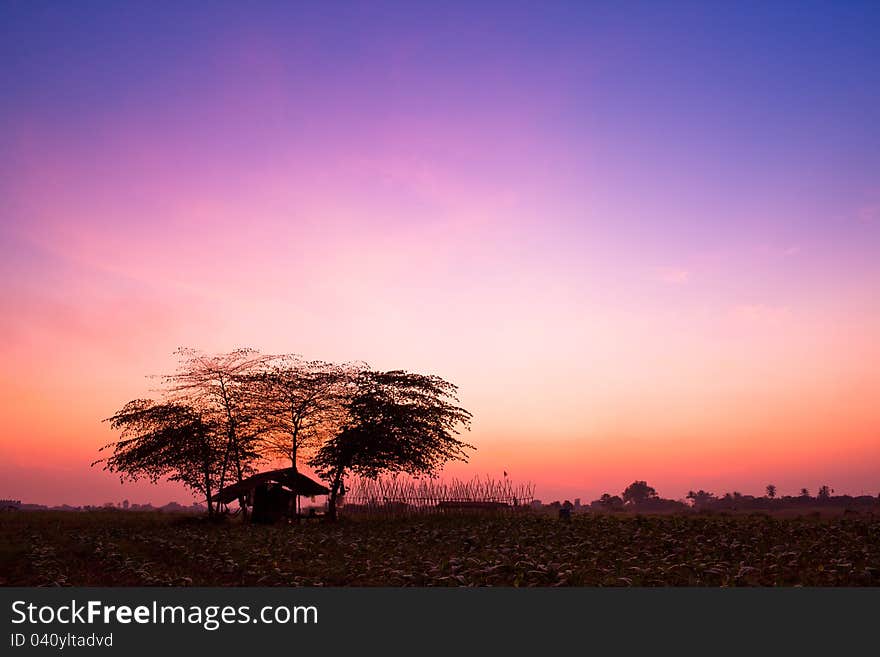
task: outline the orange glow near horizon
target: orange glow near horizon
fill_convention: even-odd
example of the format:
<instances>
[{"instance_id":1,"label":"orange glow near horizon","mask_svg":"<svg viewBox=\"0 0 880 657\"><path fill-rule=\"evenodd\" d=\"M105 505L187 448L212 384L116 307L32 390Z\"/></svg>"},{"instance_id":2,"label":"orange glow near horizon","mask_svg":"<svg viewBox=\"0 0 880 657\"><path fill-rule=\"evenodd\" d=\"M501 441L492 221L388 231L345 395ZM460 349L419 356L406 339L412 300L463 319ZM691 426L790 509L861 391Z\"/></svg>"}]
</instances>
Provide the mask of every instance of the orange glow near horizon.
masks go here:
<instances>
[{"instance_id":1,"label":"orange glow near horizon","mask_svg":"<svg viewBox=\"0 0 880 657\"><path fill-rule=\"evenodd\" d=\"M820 48L801 45L827 28L763 30L736 23L753 37L746 50L728 22L690 11L706 27L677 34L676 22L593 7L498 13L451 7L441 21L428 7L351 17L304 7L233 20L223 12L158 21L114 11L99 20L112 44L75 45L91 39L64 7L27 17L26 4L10 13L0 52L11 60L0 118L0 495L37 503L163 502L189 499L177 485L121 484L90 464L113 435L101 420L157 384L146 375L169 373L180 345L221 353L237 347L437 374L459 385L462 404L474 414L471 463L449 465L445 476L501 476L535 483L538 498L590 500L644 478L666 497L680 498L691 488L759 494L771 482L784 494L828 484L840 492L880 494L880 193L875 40L824 39Z\"/></svg>"}]
</instances>

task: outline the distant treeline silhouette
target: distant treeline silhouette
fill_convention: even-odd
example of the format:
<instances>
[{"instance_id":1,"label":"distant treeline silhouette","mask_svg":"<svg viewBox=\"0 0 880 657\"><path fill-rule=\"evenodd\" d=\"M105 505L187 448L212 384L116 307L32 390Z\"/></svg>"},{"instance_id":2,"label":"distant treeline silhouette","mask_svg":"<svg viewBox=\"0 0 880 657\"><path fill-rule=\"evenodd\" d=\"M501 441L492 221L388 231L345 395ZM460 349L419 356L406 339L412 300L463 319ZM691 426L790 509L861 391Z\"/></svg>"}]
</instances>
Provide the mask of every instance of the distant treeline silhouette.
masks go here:
<instances>
[{"instance_id":1,"label":"distant treeline silhouette","mask_svg":"<svg viewBox=\"0 0 880 657\"><path fill-rule=\"evenodd\" d=\"M196 503L185 505L172 501L162 506L154 506L150 503L142 504L133 504L126 506L118 506L111 502L100 505L75 505L63 504L50 506L43 504L23 503L19 501L0 500L0 511L52 511L75 512L114 512L118 511L133 512L187 513L192 514L204 513L207 509L203 505Z\"/></svg>"},{"instance_id":2,"label":"distant treeline silhouette","mask_svg":"<svg viewBox=\"0 0 880 657\"><path fill-rule=\"evenodd\" d=\"M876 497L869 495L833 495L834 491L826 484L820 487L816 496L811 496L808 489L803 488L797 496L777 496L777 487L771 483L767 485L764 496L745 495L739 492L728 492L720 496L706 490L690 491L685 499L668 499L660 497L655 489L642 480L637 480L628 486L621 495L606 494L584 506L570 501L556 501L546 505L537 500L534 506L546 506L559 509L602 511L622 511L631 510L647 512L670 512L691 510L702 511L731 511L742 510L767 511L818 507L839 508L868 508L880 505L880 494Z\"/></svg>"}]
</instances>

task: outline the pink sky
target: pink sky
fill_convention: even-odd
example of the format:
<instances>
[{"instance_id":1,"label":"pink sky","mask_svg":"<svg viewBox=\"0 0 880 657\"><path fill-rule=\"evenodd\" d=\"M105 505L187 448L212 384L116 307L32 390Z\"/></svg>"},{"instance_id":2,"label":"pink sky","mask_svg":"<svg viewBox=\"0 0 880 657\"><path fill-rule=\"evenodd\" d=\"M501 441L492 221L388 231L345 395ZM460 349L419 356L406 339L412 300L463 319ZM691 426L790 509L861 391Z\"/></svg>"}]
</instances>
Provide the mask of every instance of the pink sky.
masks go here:
<instances>
[{"instance_id":1,"label":"pink sky","mask_svg":"<svg viewBox=\"0 0 880 657\"><path fill-rule=\"evenodd\" d=\"M488 15L457 36L458 50L446 49L451 24L381 22L379 34L341 38L345 23L313 15L313 30L291 41L268 21L212 23L171 53L138 49L122 37L143 32L118 15L120 37L91 51L64 46L83 36L58 11L31 20L61 24L41 50L42 32L17 37L6 46L18 56L0 123L0 277L0 350L5 366L0 375L0 495L41 503L163 502L189 499L177 486L120 483L88 465L113 436L100 420L152 387L145 375L170 372L178 345L224 352L238 346L439 374L459 385L462 404L474 413L472 463L450 467L448 476L501 475L532 481L544 501L620 492L632 479L647 479L664 496L681 497L691 488L759 494L772 481L783 494L827 484L839 491L880 493L880 259L880 158L872 130L880 100L839 76L876 75L845 51L829 53L851 68L820 70L801 89L768 43L751 44L758 66L741 64L734 42L714 46L685 34L682 50L663 49L664 39L632 40L626 23L612 20L600 39L584 39L575 26L547 44L529 21L512 16L506 32ZM143 33L159 39L170 26L149 23ZM715 94L715 75L736 81Z\"/></svg>"}]
</instances>

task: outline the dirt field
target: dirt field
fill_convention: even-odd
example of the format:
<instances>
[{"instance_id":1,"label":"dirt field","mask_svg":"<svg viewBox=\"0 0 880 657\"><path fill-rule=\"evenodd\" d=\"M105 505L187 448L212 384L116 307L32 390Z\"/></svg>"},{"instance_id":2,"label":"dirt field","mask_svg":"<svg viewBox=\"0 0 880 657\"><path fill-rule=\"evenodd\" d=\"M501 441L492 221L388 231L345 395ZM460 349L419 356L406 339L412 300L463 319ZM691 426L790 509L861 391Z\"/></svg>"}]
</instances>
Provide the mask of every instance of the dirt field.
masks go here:
<instances>
[{"instance_id":1,"label":"dirt field","mask_svg":"<svg viewBox=\"0 0 880 657\"><path fill-rule=\"evenodd\" d=\"M0 585L202 585L487 586L689 586L880 586L880 515L850 514L830 518L753 515L618 516L577 515L569 524L551 516L523 513L359 519L330 524L315 522L278 526L248 526L235 519L220 523L168 513L103 512L11 512L0 514Z\"/></svg>"}]
</instances>

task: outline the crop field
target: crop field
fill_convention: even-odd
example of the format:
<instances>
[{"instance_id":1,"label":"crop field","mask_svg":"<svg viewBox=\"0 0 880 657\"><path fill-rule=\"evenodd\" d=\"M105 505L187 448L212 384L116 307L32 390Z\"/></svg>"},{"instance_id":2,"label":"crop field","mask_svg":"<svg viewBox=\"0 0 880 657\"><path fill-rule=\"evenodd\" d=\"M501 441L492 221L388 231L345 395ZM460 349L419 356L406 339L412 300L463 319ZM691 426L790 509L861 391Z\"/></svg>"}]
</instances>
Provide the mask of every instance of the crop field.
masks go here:
<instances>
[{"instance_id":1,"label":"crop field","mask_svg":"<svg viewBox=\"0 0 880 657\"><path fill-rule=\"evenodd\" d=\"M104 511L76 513L52 512L5 513L0 516L0 585L69 585L150 586L185 585L382 586L880 586L880 516L868 513L824 518L808 516L782 518L763 515L575 515L569 523L547 515L520 513L349 519L333 524L313 520L296 525L252 526L233 519L218 523L174 514Z\"/></svg>"}]
</instances>

